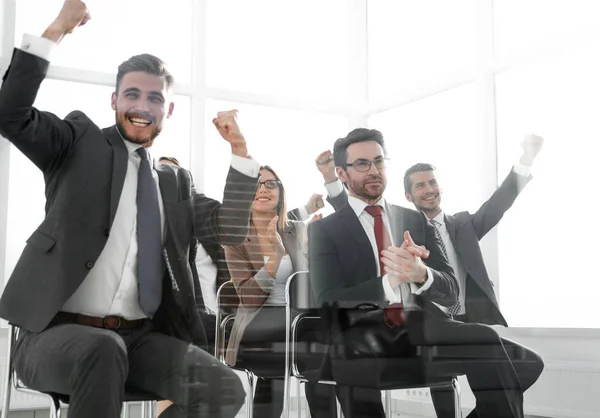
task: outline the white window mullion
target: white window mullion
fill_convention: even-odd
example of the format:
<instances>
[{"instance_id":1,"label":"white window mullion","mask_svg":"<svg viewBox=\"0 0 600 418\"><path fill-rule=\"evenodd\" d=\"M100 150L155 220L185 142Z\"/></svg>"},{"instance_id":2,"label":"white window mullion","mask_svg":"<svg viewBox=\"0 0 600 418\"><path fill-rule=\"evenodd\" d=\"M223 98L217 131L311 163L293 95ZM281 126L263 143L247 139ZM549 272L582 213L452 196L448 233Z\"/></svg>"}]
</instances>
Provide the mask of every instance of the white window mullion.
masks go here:
<instances>
[{"instance_id":1,"label":"white window mullion","mask_svg":"<svg viewBox=\"0 0 600 418\"><path fill-rule=\"evenodd\" d=\"M8 273L6 269L7 235L8 199L9 193L10 143L4 139L0 139L0 273L1 277L0 282L0 287L3 288L4 284L8 277ZM0 74L4 74L8 66L14 45L15 22L16 16L16 5L15 0L4 0L0 5L1 39L0 48ZM4 327L4 320L2 324Z\"/></svg>"},{"instance_id":2,"label":"white window mullion","mask_svg":"<svg viewBox=\"0 0 600 418\"><path fill-rule=\"evenodd\" d=\"M478 97L477 131L481 141L479 148L474 155L478 155L478 161L473 161L479 175L482 200L481 205L495 191L498 185L498 175L497 168L498 164L497 153L496 118L494 73L491 69L494 58L494 25L493 0L477 1L475 17L477 19L478 35L477 87ZM499 280L499 246L497 229L493 229L482 241L481 246L487 269L491 279L495 286L495 290L498 297L500 285Z\"/></svg>"},{"instance_id":3,"label":"white window mullion","mask_svg":"<svg viewBox=\"0 0 600 418\"><path fill-rule=\"evenodd\" d=\"M208 8L205 1L195 1L193 4L193 16L194 22L192 36L192 85L191 118L190 159L191 165L189 168L193 175L195 186L197 191L202 192L205 190L206 175L205 170L206 165L205 161L207 149L206 126L207 122L206 107L207 92L206 77L207 33L206 22L207 18L206 14Z\"/></svg>"},{"instance_id":4,"label":"white window mullion","mask_svg":"<svg viewBox=\"0 0 600 418\"><path fill-rule=\"evenodd\" d=\"M350 0L348 6L350 8L347 28L350 44L347 65L348 70L350 73L348 90L350 91L349 130L359 127L363 127L367 125L367 114L366 110L369 97L368 87L368 49L367 16L367 0Z\"/></svg>"}]
</instances>

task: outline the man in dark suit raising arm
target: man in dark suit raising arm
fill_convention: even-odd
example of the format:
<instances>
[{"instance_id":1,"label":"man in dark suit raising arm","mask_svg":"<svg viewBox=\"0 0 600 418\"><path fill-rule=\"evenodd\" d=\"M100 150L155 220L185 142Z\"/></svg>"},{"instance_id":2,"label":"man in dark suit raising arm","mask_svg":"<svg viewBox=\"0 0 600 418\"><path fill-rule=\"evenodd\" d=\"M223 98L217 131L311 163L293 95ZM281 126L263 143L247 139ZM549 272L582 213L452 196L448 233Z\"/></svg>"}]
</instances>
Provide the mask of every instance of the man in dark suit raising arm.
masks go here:
<instances>
[{"instance_id":1,"label":"man in dark suit raising arm","mask_svg":"<svg viewBox=\"0 0 600 418\"><path fill-rule=\"evenodd\" d=\"M457 304L449 309L441 307L456 320L464 322L508 326L500 310L492 282L489 277L478 242L492 229L496 226L530 180L531 167L543 144L543 138L535 135L527 135L522 143L523 153L519 161L491 197L473 214L463 211L453 215L444 213L441 207L442 188L436 177L435 167L430 164L419 163L409 168L404 175L404 187L407 200L413 203L416 209L424 213L432 224L438 231L450 264L454 270L459 283L460 294ZM537 353L513 341L503 339L503 343L511 357L524 392L537 381L544 367L543 361ZM439 417L452 416L452 394L440 389L432 389L432 397Z\"/></svg>"},{"instance_id":2,"label":"man in dark suit raising arm","mask_svg":"<svg viewBox=\"0 0 600 418\"><path fill-rule=\"evenodd\" d=\"M21 329L13 354L15 370L25 384L35 390L69 396L69 416L76 418L119 418L125 389L146 392L174 402L161 416L166 417L235 417L246 396L237 376L200 347L208 346L204 325L195 305L194 287L188 259L193 238L219 244L240 244L247 234L259 163L249 158L245 140L236 123L236 111L220 112L213 122L225 140L231 144L232 160L222 204L196 192L189 171L152 163L148 151L155 140L164 140L159 134L166 119L172 114L171 90L174 80L160 59L148 54L132 57L119 67L115 92L111 99L117 125L101 130L83 113L75 110L64 119L32 107L35 97L48 69L50 52L62 38L90 20L86 5L80 0L66 0L60 13L40 38L26 35L21 49L16 49L0 90L0 134L10 141L44 173L47 203L45 219L31 235L0 300L0 316Z\"/></svg>"},{"instance_id":3,"label":"man in dark suit raising arm","mask_svg":"<svg viewBox=\"0 0 600 418\"><path fill-rule=\"evenodd\" d=\"M486 325L463 323L449 319L437 306L449 308L457 303L458 287L454 274L443 253L442 244L434 228L422 213L390 204L382 197L386 184L386 155L383 138L379 131L359 128L335 142L333 156L337 174L348 190L348 203L333 214L309 226L309 260L312 283L317 301L322 305L336 303L350 308L361 303L376 304L385 308L386 321L378 325L369 325L378 332L364 330L354 334L351 326L341 332L338 339L364 347L373 347L371 336L388 335L380 346L385 350L371 356L399 357L414 354L416 346L453 346L452 358L446 358L448 351L441 350L434 364L423 363L425 376L442 377L466 374L478 403L470 417L523 417L522 391L516 374L497 333ZM384 417L379 394L372 392L370 397L362 402L343 402L345 417ZM341 370L333 367L334 380L348 381L338 373L370 376L376 368L376 358L369 370ZM405 312L404 322L395 315L401 306ZM457 353L469 355L462 360L454 358ZM343 339L345 333L351 334L352 338Z\"/></svg>"}]
</instances>

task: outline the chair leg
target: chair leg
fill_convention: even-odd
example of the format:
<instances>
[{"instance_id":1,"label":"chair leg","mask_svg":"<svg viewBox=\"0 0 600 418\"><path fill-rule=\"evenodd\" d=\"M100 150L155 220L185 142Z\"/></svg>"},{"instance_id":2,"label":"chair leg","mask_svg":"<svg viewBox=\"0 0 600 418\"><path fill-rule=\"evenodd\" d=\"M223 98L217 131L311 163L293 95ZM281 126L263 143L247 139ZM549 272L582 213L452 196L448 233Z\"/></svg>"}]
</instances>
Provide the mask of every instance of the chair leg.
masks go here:
<instances>
[{"instance_id":1,"label":"chair leg","mask_svg":"<svg viewBox=\"0 0 600 418\"><path fill-rule=\"evenodd\" d=\"M6 372L8 377L6 375L4 380L3 397L3 401L1 414L1 418L8 418L10 409L10 401L12 385L11 377L12 373L10 371Z\"/></svg>"},{"instance_id":2,"label":"chair leg","mask_svg":"<svg viewBox=\"0 0 600 418\"><path fill-rule=\"evenodd\" d=\"M451 384L454 396L454 402L455 418L462 418L462 412L461 401L460 388L458 380L455 376L452 380Z\"/></svg>"},{"instance_id":3,"label":"chair leg","mask_svg":"<svg viewBox=\"0 0 600 418\"><path fill-rule=\"evenodd\" d=\"M247 370L246 371L249 387L249 396L246 397L247 401L246 402L246 418L253 418L253 408L255 387L255 381L256 377L251 371Z\"/></svg>"},{"instance_id":4,"label":"chair leg","mask_svg":"<svg viewBox=\"0 0 600 418\"><path fill-rule=\"evenodd\" d=\"M1 418L8 418L10 407L10 402L11 394L13 383L13 374L12 355L11 357L12 349L14 332L14 326L9 324L7 331L7 346L6 344L7 361L5 365L3 380L4 385L3 385Z\"/></svg>"},{"instance_id":5,"label":"chair leg","mask_svg":"<svg viewBox=\"0 0 600 418\"><path fill-rule=\"evenodd\" d=\"M148 407L148 402L144 401L142 401L140 407L141 405L141 418L149 418L150 411Z\"/></svg>"},{"instance_id":6,"label":"chair leg","mask_svg":"<svg viewBox=\"0 0 600 418\"><path fill-rule=\"evenodd\" d=\"M385 392L384 390L384 397L385 401L384 405L385 409L385 414L388 418L392 417L392 401L391 392L390 390L386 390Z\"/></svg>"},{"instance_id":7,"label":"chair leg","mask_svg":"<svg viewBox=\"0 0 600 418\"><path fill-rule=\"evenodd\" d=\"M296 417L298 418L302 418L302 395L301 397L302 390L301 390L304 386L304 382L298 379L296 388L297 408Z\"/></svg>"}]
</instances>

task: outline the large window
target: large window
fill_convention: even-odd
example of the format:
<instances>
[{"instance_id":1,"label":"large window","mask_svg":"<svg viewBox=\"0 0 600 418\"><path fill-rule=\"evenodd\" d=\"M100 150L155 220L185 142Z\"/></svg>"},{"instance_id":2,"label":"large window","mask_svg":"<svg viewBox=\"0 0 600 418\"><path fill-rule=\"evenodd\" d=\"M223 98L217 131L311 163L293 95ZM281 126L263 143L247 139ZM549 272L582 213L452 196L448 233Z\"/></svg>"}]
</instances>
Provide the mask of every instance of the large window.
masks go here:
<instances>
[{"instance_id":1,"label":"large window","mask_svg":"<svg viewBox=\"0 0 600 418\"><path fill-rule=\"evenodd\" d=\"M498 134L499 179L504 177L518 156L523 132L534 130L545 136L546 144L534 167L533 178L502 222L499 233L500 290L502 308L510 324L514 326L547 327L600 327L600 319L596 313L595 295L600 291L600 285L590 263L597 255L600 225L594 221L596 168L600 147L597 116L600 112L600 82L597 77L600 67L594 49L582 52L558 55L521 68L499 73L496 77ZM581 222L582 227L573 227L568 220ZM575 253L566 248L578 248Z\"/></svg>"},{"instance_id":2,"label":"large window","mask_svg":"<svg viewBox=\"0 0 600 418\"><path fill-rule=\"evenodd\" d=\"M316 101L327 100L341 102L347 98L349 93L349 53L348 0L305 0L298 2L275 0L208 0L207 15L207 84L212 87L271 96L294 97Z\"/></svg>"},{"instance_id":3,"label":"large window","mask_svg":"<svg viewBox=\"0 0 600 418\"><path fill-rule=\"evenodd\" d=\"M481 184L474 175L480 168L481 139L477 135L477 116L475 86L468 84L370 117L368 121L369 127L378 129L382 132L386 141L390 162L387 172L388 179L387 194L389 200L408 207L415 208L405 200L403 182L404 171L418 162L430 163L437 167L439 180L443 190L443 206L450 214L460 210L475 209L480 204L482 195Z\"/></svg>"},{"instance_id":4,"label":"large window","mask_svg":"<svg viewBox=\"0 0 600 418\"><path fill-rule=\"evenodd\" d=\"M368 4L368 78L370 98L375 100L388 99L400 99L404 96L418 94L443 80L451 80L458 75L472 72L476 61L477 43L475 5L477 0L454 0L450 2L441 0L408 1L388 0L370 0Z\"/></svg>"},{"instance_id":5,"label":"large window","mask_svg":"<svg viewBox=\"0 0 600 418\"><path fill-rule=\"evenodd\" d=\"M192 0L177 0L175 4L161 0L87 0L92 19L89 24L81 28L73 35L65 38L55 52L53 64L66 67L113 73L119 64L131 56L143 53L151 53L166 61L179 82L189 82L191 78L192 46ZM17 0L16 41L19 46L23 34L28 33L40 36L60 10L64 0Z\"/></svg>"}]
</instances>

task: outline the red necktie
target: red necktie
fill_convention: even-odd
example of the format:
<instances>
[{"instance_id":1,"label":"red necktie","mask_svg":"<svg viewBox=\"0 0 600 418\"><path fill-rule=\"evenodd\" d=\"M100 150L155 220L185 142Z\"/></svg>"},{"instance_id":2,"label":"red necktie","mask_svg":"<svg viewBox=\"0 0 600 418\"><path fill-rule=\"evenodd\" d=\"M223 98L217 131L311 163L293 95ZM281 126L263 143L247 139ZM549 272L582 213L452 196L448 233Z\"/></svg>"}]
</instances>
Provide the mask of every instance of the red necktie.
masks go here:
<instances>
[{"instance_id":1,"label":"red necktie","mask_svg":"<svg viewBox=\"0 0 600 418\"><path fill-rule=\"evenodd\" d=\"M377 259L380 267L380 274L384 276L384 265L381 260L381 251L389 246L391 243L383 221L383 210L381 206L367 206L364 210L374 218L374 229L378 255ZM405 316L402 303L395 303L384 309L384 313L385 323L391 328L404 324Z\"/></svg>"}]
</instances>

